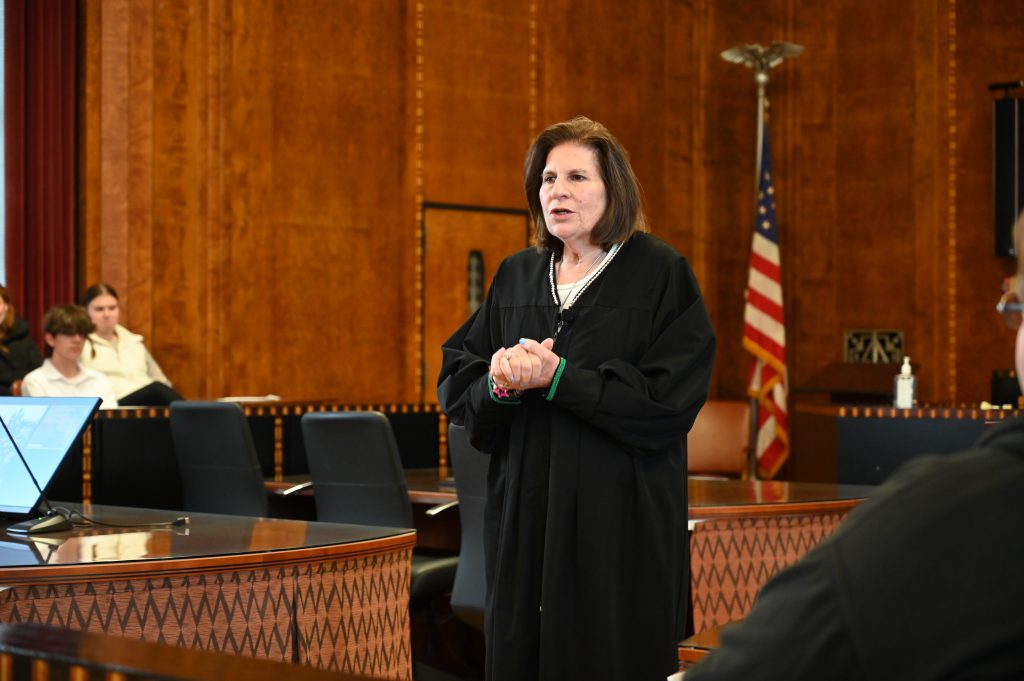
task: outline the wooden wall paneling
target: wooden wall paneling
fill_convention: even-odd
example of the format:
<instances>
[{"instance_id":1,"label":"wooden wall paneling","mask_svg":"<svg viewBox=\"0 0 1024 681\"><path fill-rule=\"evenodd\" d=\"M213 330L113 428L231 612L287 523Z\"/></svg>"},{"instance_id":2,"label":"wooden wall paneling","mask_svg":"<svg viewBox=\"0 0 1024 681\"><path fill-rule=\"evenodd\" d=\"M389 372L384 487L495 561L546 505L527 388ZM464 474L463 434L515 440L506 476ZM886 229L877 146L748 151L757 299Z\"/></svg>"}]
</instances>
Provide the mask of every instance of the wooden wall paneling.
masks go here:
<instances>
[{"instance_id":1,"label":"wooden wall paneling","mask_svg":"<svg viewBox=\"0 0 1024 681\"><path fill-rule=\"evenodd\" d=\"M361 402L414 400L434 376L420 374L426 304L422 201L522 208L521 167L533 131L580 112L606 123L632 154L654 231L689 256L702 282L721 344L713 395L742 396L747 364L740 340L752 218L755 90L749 70L720 60L718 52L737 43L791 39L809 49L777 70L770 88L792 381L795 387L841 355L844 328L891 326L907 332L908 351L921 365L921 399L974 402L987 396L990 370L1008 366L1012 335L991 312L999 280L1013 265L991 255L991 102L986 83L1021 78L1015 55L1024 9L1015 1L915 0L910 9L888 2L780 0L754 5L736 0L646 3L636 6L602 0L580 13L565 0L494 6L471 2L284 0L82 0L83 70L81 85L80 284L107 279L122 292L126 324L143 335L178 387L190 397L269 392Z\"/></svg>"},{"instance_id":2,"label":"wooden wall paneling","mask_svg":"<svg viewBox=\"0 0 1024 681\"><path fill-rule=\"evenodd\" d=\"M955 78L952 85L956 108L955 126L950 128L956 155L954 204L957 230L956 353L957 401L971 403L990 398L991 371L1013 367L1014 334L994 311L1002 278L1015 272L1013 259L996 258L993 253L992 104L995 97L986 90L989 83L1024 79L1024 65L1020 58L1020 46L1024 37L1024 4L1010 0L981 3L945 0L942 21L953 22L951 41L955 48L947 55L955 64Z\"/></svg>"},{"instance_id":3,"label":"wooden wall paneling","mask_svg":"<svg viewBox=\"0 0 1024 681\"><path fill-rule=\"evenodd\" d=\"M755 8L741 2L712 3L708 18L709 43L713 52L708 61L708 92L704 104L708 121L707 164L707 209L711 230L716 236L714 268L716 279L714 297L708 303L718 313L714 320L718 343L713 393L724 399L745 399L750 356L741 347L743 309L755 209L754 199L757 91L750 68L724 61L719 55L721 51L738 44L771 42L780 31L773 22L781 4L759 4ZM769 93L774 103L779 95L773 84ZM777 168L777 179L786 171ZM783 252L783 268L787 266Z\"/></svg>"},{"instance_id":4,"label":"wooden wall paneling","mask_svg":"<svg viewBox=\"0 0 1024 681\"><path fill-rule=\"evenodd\" d=\"M499 264L507 256L527 246L529 241L529 219L524 213L475 210L469 206L428 205L424 212L425 258L424 267L424 371L423 402L436 403L436 383L441 367L441 344L470 317L467 305L467 268L469 255L473 250L482 252L484 268L483 280L486 293Z\"/></svg>"},{"instance_id":5,"label":"wooden wall paneling","mask_svg":"<svg viewBox=\"0 0 1024 681\"><path fill-rule=\"evenodd\" d=\"M413 365L404 376L405 399L411 402L423 401L423 389L427 380L423 374L425 309L424 286L424 235L423 212L425 181L424 173L425 105L425 5L418 0L407 0L406 41L407 45L405 91L409 109L405 124L406 165L405 194L412 199L411 212L403 218L403 224L410 225L413 238L411 280L412 299L406 298L406 308L411 310L412 328L406 330L406 356L412 359Z\"/></svg>"},{"instance_id":6,"label":"wooden wall paneling","mask_svg":"<svg viewBox=\"0 0 1024 681\"><path fill-rule=\"evenodd\" d=\"M78 146L77 221L78 239L77 268L79 289L92 276L98 276L102 255L100 235L101 217L101 205L100 196L102 184L100 132L102 128L101 110L102 92L102 78L101 59L102 55L101 6L98 2L80 2L79 36L81 53L77 124Z\"/></svg>"},{"instance_id":7,"label":"wooden wall paneling","mask_svg":"<svg viewBox=\"0 0 1024 681\"><path fill-rule=\"evenodd\" d=\"M251 325L229 324L247 339L264 329L264 342L255 342L247 361L263 361L266 368L243 384L250 393L287 390L292 397L328 397L384 402L398 400L410 365L403 340L411 325L403 300L411 292L400 284L413 266L411 232L404 221L411 197L404 195L405 45L402 3L305 2L300 13L292 3L274 3L271 62L263 64L273 75L266 92L252 95L268 100L266 176L250 178L249 209L248 231L232 230L230 238L232 289L249 291L248 306L268 304L268 315ZM240 135L237 150L246 160L233 165L249 170L262 163ZM265 51L254 45L253 59Z\"/></svg>"},{"instance_id":8,"label":"wooden wall paneling","mask_svg":"<svg viewBox=\"0 0 1024 681\"><path fill-rule=\"evenodd\" d=\"M710 35L708 17L708 2L702 0L692 4L665 4L665 48L663 56L665 72L663 186L665 205L658 233L677 248L689 261L702 288L713 322L717 320L719 309L710 303L717 300L717 278L714 273L713 262L717 247L708 212L707 154L708 112L705 103L710 86L708 62L717 57Z\"/></svg>"},{"instance_id":9,"label":"wooden wall paneling","mask_svg":"<svg viewBox=\"0 0 1024 681\"><path fill-rule=\"evenodd\" d=\"M906 334L907 351L913 356L919 348L911 334L913 320L909 314L915 301L914 272L913 152L915 96L906 86L914 80L912 53L907 36L914 34L913 16L891 2L865 5L851 3L841 6L837 14L837 81L840 86L837 99L837 206L838 210L836 275L838 279L840 324L835 330L838 340L845 329L866 328L901 328Z\"/></svg>"},{"instance_id":10,"label":"wooden wall paneling","mask_svg":"<svg viewBox=\"0 0 1024 681\"><path fill-rule=\"evenodd\" d=\"M575 6L563 0L544 5L541 16L562 17L566 20L541 21L539 27L538 113L539 129L581 113L600 122L612 132L629 152L634 170L644 191L644 206L657 234L667 222L665 206L664 150L665 110L665 32L663 7L656 3L627 4L608 0L592 3L586 12L575 11Z\"/></svg>"},{"instance_id":11,"label":"wooden wall paneling","mask_svg":"<svg viewBox=\"0 0 1024 681\"><path fill-rule=\"evenodd\" d=\"M153 251L159 254L159 267L153 271L154 299L158 307L156 342L150 347L181 394L190 398L216 396L223 359L219 353L211 363L209 348L219 329L210 323L211 297L217 294L216 285L211 285L208 255L217 253L208 231L207 217L210 198L208 180L217 177L216 156L209 147L211 119L221 112L217 100L211 106L209 84L216 81L208 69L217 69L216 57L220 52L221 31L208 24L219 20L224 6L217 0L186 5L164 2L155 14L153 26L154 78L152 110L153 128Z\"/></svg>"},{"instance_id":12,"label":"wooden wall paneling","mask_svg":"<svg viewBox=\"0 0 1024 681\"><path fill-rule=\"evenodd\" d=\"M153 316L151 294L153 277L152 220L153 189L152 184L153 145L152 141L153 63L152 27L153 3L148 1L98 0L82 3L83 74L81 88L85 95L80 102L79 260L78 290L102 280L116 287L122 300L122 323L152 340Z\"/></svg>"},{"instance_id":13,"label":"wooden wall paneling","mask_svg":"<svg viewBox=\"0 0 1024 681\"><path fill-rule=\"evenodd\" d=\"M99 64L101 95L99 132L101 152L99 167L100 180L99 221L96 231L103 257L98 277L123 290L127 281L129 237L128 212L129 174L129 147L131 140L129 132L128 109L132 97L128 57L131 25L128 0L106 0L101 3L100 22L100 57Z\"/></svg>"},{"instance_id":14,"label":"wooden wall paneling","mask_svg":"<svg viewBox=\"0 0 1024 681\"><path fill-rule=\"evenodd\" d=\"M205 156L207 168L205 213L197 226L206 248L196 256L205 280L204 298L206 335L203 350L207 367L205 393L211 395L248 395L279 394L287 398L298 397L277 379L279 366L286 362L292 348L275 351L283 320L277 314L280 304L301 303L290 295L286 283L275 277L273 261L283 250L273 230L275 202L285 194L275 183L274 142L284 131L274 128L275 97L287 94L275 92L276 70L288 59L288 48L302 49L302 40L290 41L289 24L277 14L277 4L271 0L244 2L217 0L211 6L208 43ZM303 16L302 5L296 5L296 16Z\"/></svg>"},{"instance_id":15,"label":"wooden wall paneling","mask_svg":"<svg viewBox=\"0 0 1024 681\"><path fill-rule=\"evenodd\" d=\"M525 152L530 142L530 4L526 0L497 4L480 0L446 0L425 4L423 68L424 80L424 197L426 201L496 207L526 207L522 191L522 169Z\"/></svg>"},{"instance_id":16,"label":"wooden wall paneling","mask_svg":"<svg viewBox=\"0 0 1024 681\"><path fill-rule=\"evenodd\" d=\"M805 47L805 52L783 68L793 69L795 103L792 147L794 151L789 169L791 188L784 205L788 247L783 255L787 275L785 294L790 392L790 436L791 458L782 471L783 478L792 479L804 470L818 470L829 467L822 459L820 424L801 417L797 404L810 398L799 389L823 366L842 359L842 335L836 331L840 327L839 290L835 274L836 262L842 256L837 247L838 210L836 116L837 79L836 10L834 4L802 1L794 7L795 27L793 41Z\"/></svg>"},{"instance_id":17,"label":"wooden wall paneling","mask_svg":"<svg viewBox=\"0 0 1024 681\"><path fill-rule=\"evenodd\" d=\"M719 300L719 277L714 267L719 245L711 224L708 205L708 110L705 103L713 85L709 79L709 62L719 57L710 32L708 1L663 4L664 48L662 57L664 78L662 146L663 150L659 181L653 188L664 198L661 213L653 227L657 234L675 247L690 262L702 290L714 327L718 329L718 320L724 312ZM717 397L719 362L712 380L711 397Z\"/></svg>"},{"instance_id":18,"label":"wooden wall paneling","mask_svg":"<svg viewBox=\"0 0 1024 681\"><path fill-rule=\"evenodd\" d=\"M832 3L801 2L796 8L797 27L794 41L805 47L805 52L790 64L796 78L794 116L797 122L794 143L796 149L790 174L794 190L793 199L784 206L790 227L789 247L785 253L790 277L785 303L790 326L788 340L794 350L789 357L789 379L794 400L801 399L796 390L825 364L842 360L842 336L835 331L840 325L837 280L834 275L837 258L842 257L837 248L837 172L836 114L837 79L836 10Z\"/></svg>"},{"instance_id":19,"label":"wooden wall paneling","mask_svg":"<svg viewBox=\"0 0 1024 681\"><path fill-rule=\"evenodd\" d=\"M154 308L153 287L159 265L154 246L153 180L153 119L151 107L153 100L153 69L154 65L153 38L154 4L151 0L129 2L128 65L130 95L127 114L127 131L130 142L127 151L128 190L126 242L128 246L126 256L127 271L119 289L124 298L123 323L132 330L145 336L151 350L159 346L160 339L155 337L154 319L158 316Z\"/></svg>"},{"instance_id":20,"label":"wooden wall paneling","mask_svg":"<svg viewBox=\"0 0 1024 681\"><path fill-rule=\"evenodd\" d=\"M905 313L906 350L917 367L919 402L947 403L954 398L949 378L951 341L948 331L952 310L948 305L949 293L956 285L945 266L951 254L948 192L949 152L947 128L952 124L946 94L950 73L945 56L948 52L947 13L933 0L920 0L913 4L913 34L909 51L913 66L913 88L906 88L914 103L912 130L912 201L914 212L913 251L908 255L913 259L909 264L915 271L911 309Z\"/></svg>"}]
</instances>

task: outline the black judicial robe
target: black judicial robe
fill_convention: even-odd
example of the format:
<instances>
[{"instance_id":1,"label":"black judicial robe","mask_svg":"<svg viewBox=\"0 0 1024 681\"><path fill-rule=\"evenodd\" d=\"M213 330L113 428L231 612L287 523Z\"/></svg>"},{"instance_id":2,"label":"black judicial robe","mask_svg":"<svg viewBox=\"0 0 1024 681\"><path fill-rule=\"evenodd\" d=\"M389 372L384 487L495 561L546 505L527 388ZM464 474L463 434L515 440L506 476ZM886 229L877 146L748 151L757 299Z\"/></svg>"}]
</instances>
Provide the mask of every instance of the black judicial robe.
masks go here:
<instances>
[{"instance_id":1,"label":"black judicial robe","mask_svg":"<svg viewBox=\"0 0 1024 681\"><path fill-rule=\"evenodd\" d=\"M546 400L547 389L526 391L519 405L500 404L491 398L486 384L490 357L498 347L511 347L522 337L538 340L553 336L556 314L548 277L550 254L528 249L508 257L499 267L483 306L443 345L444 360L438 388L442 406L453 422L464 424L475 447L491 454L485 527L488 594L486 625L488 681L595 679L661 681L676 668L676 644L684 633L688 595L686 435L706 397L715 351L715 338L699 288L687 262L665 243L644 233L633 236L574 304L575 318L559 335L553 350L567 361L552 401Z\"/></svg>"}]
</instances>

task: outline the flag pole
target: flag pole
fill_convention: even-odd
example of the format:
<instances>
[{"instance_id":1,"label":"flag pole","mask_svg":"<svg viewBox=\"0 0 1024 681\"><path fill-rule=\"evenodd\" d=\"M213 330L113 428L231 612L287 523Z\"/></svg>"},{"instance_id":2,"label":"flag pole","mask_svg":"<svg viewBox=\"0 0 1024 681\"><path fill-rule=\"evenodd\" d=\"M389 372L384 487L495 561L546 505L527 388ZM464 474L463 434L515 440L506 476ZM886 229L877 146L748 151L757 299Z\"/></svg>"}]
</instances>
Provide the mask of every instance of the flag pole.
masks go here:
<instances>
[{"instance_id":1,"label":"flag pole","mask_svg":"<svg viewBox=\"0 0 1024 681\"><path fill-rule=\"evenodd\" d=\"M798 57L804 50L803 46L787 42L775 41L767 47L756 44L737 45L722 52L720 57L729 62L742 64L753 70L755 83L757 87L756 148L755 159L754 188L755 206L760 188L760 181L765 123L765 113L767 106L767 86L770 81L772 69L782 63L785 59ZM755 481L759 476L757 450L760 401L756 398L750 395L750 417L749 428L750 432L747 464L748 478Z\"/></svg>"}]
</instances>

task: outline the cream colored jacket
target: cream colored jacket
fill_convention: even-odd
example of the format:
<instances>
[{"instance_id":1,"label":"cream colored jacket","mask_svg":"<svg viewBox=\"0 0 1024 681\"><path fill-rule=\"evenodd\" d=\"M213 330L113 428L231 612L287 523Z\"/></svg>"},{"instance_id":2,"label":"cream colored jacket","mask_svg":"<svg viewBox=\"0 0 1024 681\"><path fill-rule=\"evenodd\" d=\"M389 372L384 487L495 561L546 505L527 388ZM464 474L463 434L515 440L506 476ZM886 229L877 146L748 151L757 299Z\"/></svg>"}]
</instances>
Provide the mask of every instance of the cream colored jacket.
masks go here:
<instances>
[{"instance_id":1,"label":"cream colored jacket","mask_svg":"<svg viewBox=\"0 0 1024 681\"><path fill-rule=\"evenodd\" d=\"M104 374L110 381L113 386L116 396L120 399L155 381L171 386L170 382L145 346L141 335L132 332L118 324L115 328L116 344L91 333L80 358L83 364Z\"/></svg>"}]
</instances>

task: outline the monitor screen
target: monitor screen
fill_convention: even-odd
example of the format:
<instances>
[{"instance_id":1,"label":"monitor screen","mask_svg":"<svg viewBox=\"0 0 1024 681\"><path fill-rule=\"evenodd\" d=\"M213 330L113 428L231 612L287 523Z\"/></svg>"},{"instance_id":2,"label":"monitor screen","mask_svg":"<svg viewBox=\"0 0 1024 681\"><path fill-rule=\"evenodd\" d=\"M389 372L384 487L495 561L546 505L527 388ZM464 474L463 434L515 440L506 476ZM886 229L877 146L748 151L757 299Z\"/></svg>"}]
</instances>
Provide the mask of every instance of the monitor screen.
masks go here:
<instances>
[{"instance_id":1,"label":"monitor screen","mask_svg":"<svg viewBox=\"0 0 1024 681\"><path fill-rule=\"evenodd\" d=\"M0 415L43 492L56 475L60 465L98 407L100 400L94 397L0 397ZM0 426L0 514L30 514L40 501L40 494L5 431Z\"/></svg>"},{"instance_id":2,"label":"monitor screen","mask_svg":"<svg viewBox=\"0 0 1024 681\"><path fill-rule=\"evenodd\" d=\"M42 558L38 547L32 542L26 542L20 543L9 541L0 541L0 565L7 566L30 565L37 565L46 563L48 560Z\"/></svg>"}]
</instances>

